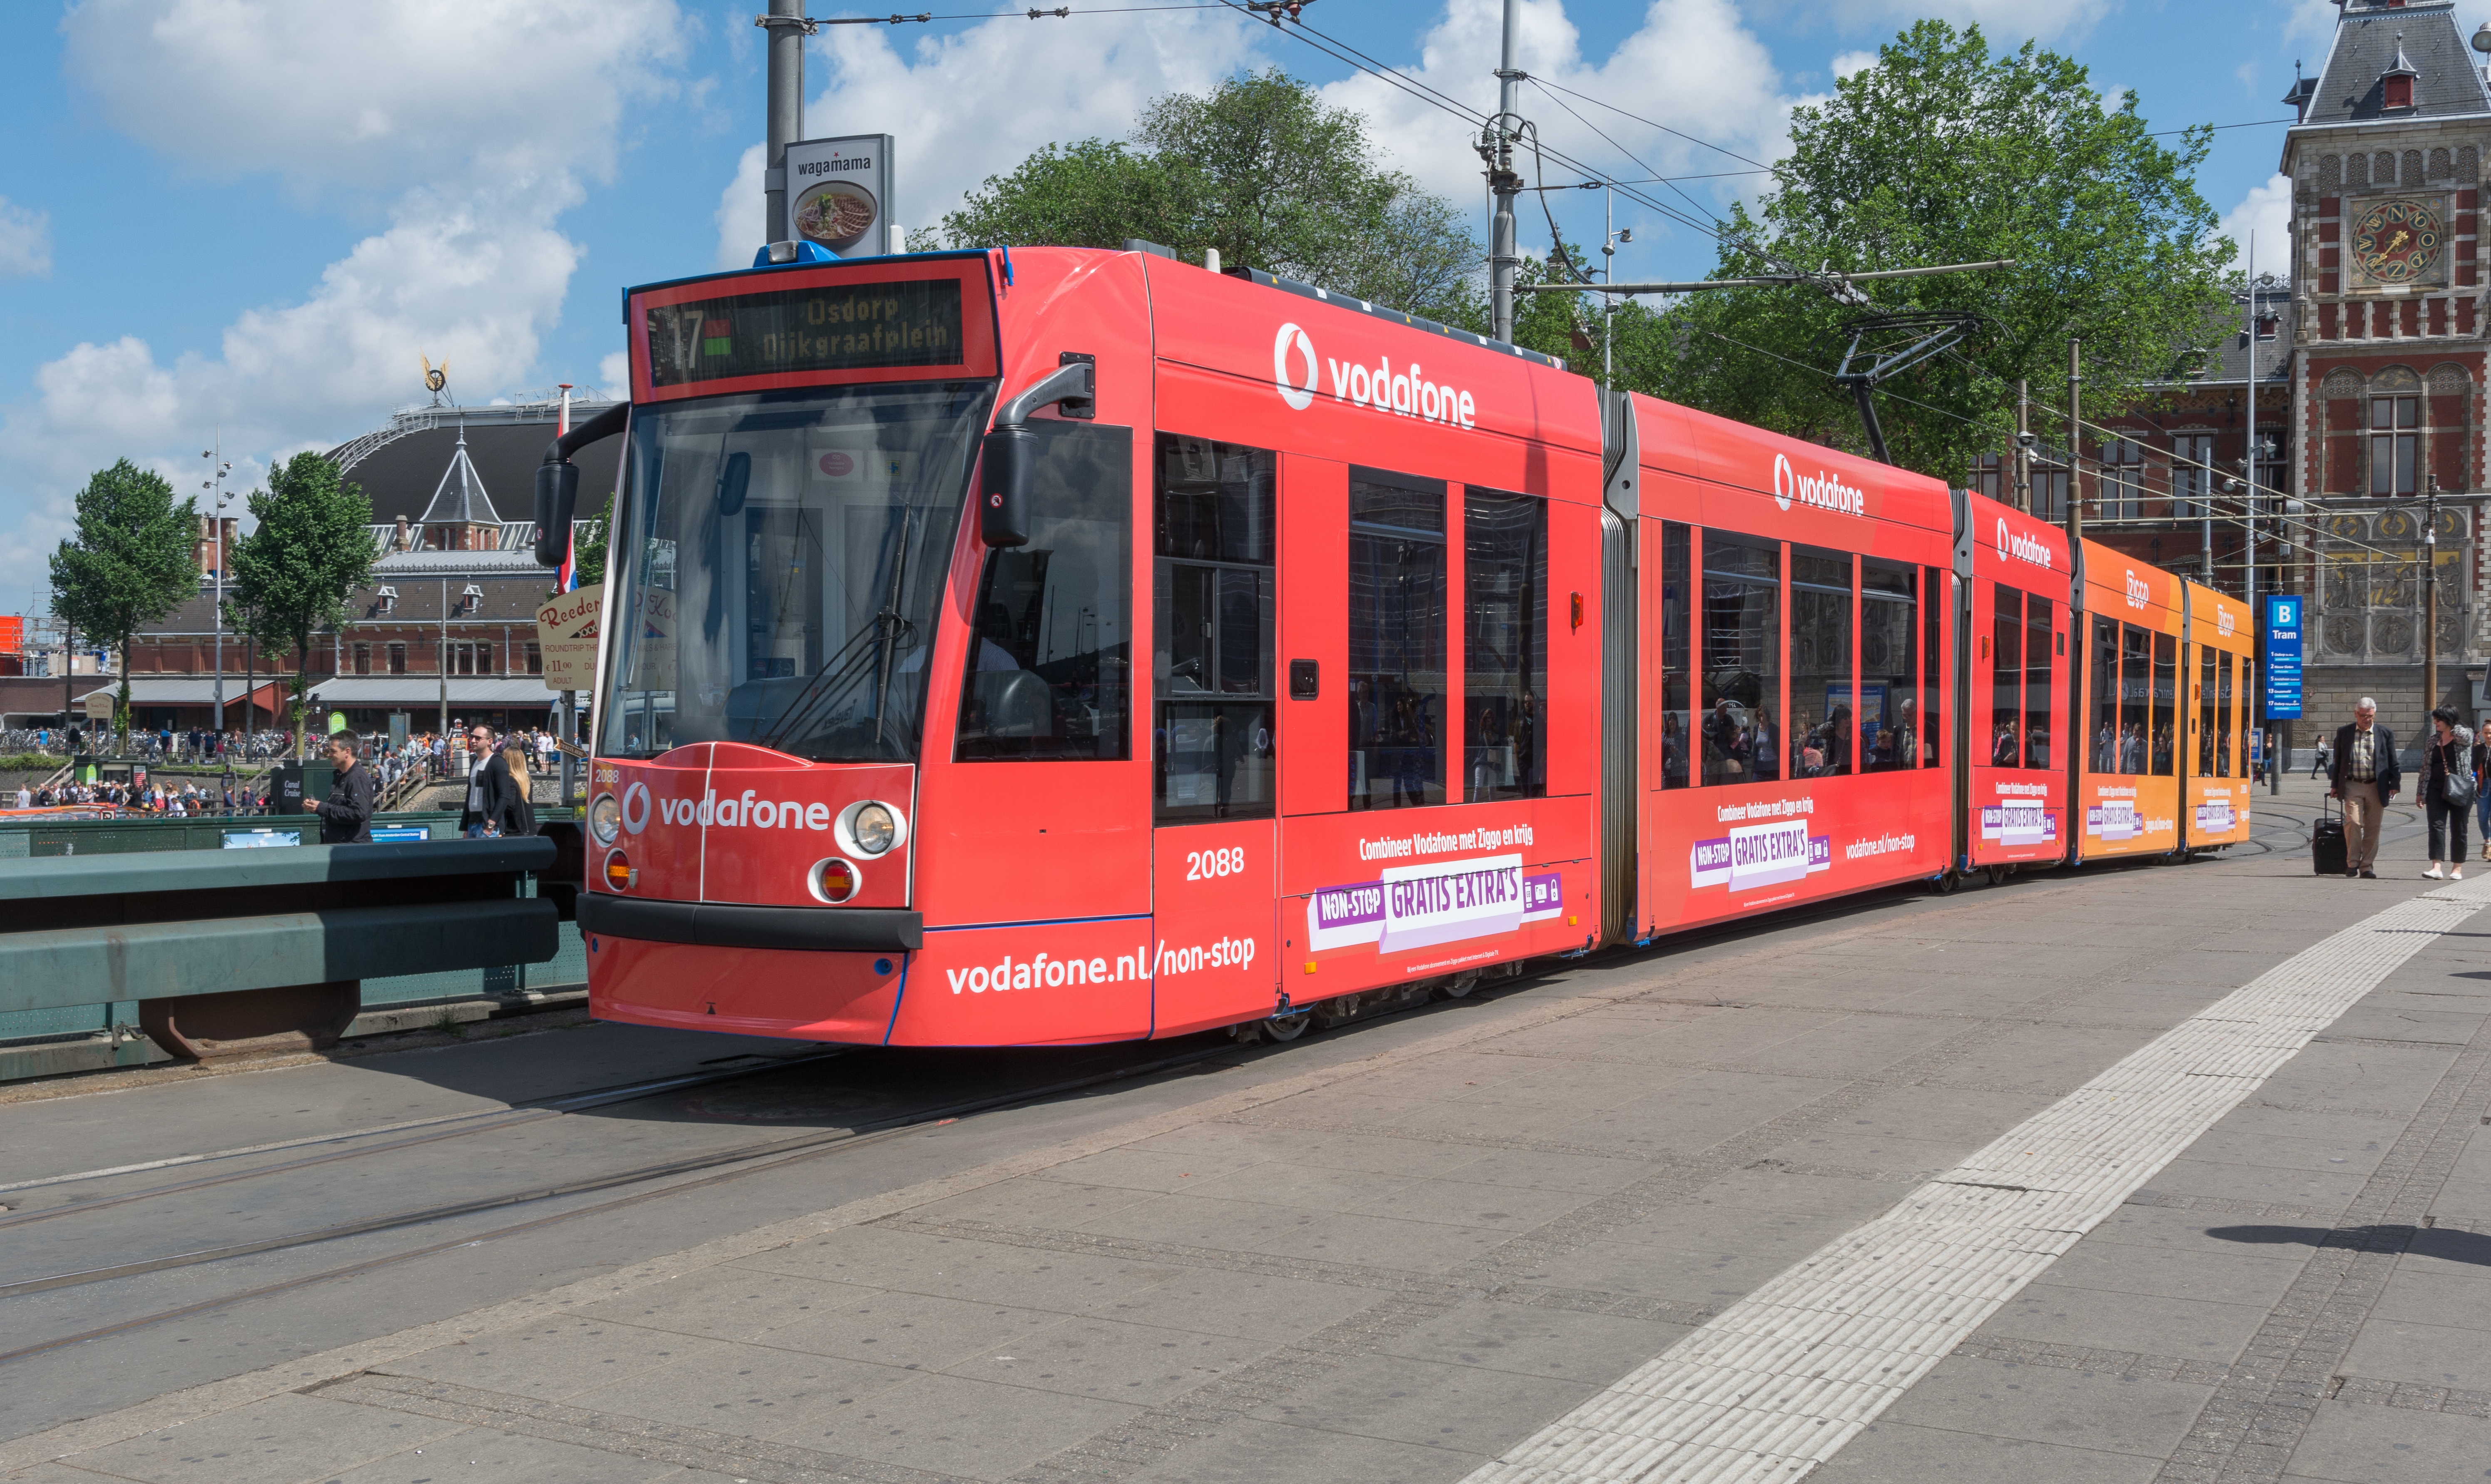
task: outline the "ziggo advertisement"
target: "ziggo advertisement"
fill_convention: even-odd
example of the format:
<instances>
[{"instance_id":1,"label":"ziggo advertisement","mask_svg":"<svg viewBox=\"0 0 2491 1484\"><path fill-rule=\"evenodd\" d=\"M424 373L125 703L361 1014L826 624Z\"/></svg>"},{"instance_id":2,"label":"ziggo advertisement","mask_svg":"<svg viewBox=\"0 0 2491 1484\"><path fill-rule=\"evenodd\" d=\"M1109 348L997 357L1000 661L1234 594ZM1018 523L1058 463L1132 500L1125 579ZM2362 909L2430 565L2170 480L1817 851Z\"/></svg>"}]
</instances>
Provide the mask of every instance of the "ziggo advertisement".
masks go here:
<instances>
[{"instance_id":1,"label":"ziggo advertisement","mask_svg":"<svg viewBox=\"0 0 2491 1484\"><path fill-rule=\"evenodd\" d=\"M2062 859L2066 850L2065 776L2040 770L1974 768L1971 784L1974 819L1969 843L1975 864L2004 864L2023 861Z\"/></svg>"},{"instance_id":2,"label":"ziggo advertisement","mask_svg":"<svg viewBox=\"0 0 2491 1484\"><path fill-rule=\"evenodd\" d=\"M1724 917L1799 900L1832 896L1900 880L1936 875L1946 867L1949 820L1943 770L1813 780L1805 785L1679 789L1648 795L1645 883L1646 923L1662 929Z\"/></svg>"}]
</instances>

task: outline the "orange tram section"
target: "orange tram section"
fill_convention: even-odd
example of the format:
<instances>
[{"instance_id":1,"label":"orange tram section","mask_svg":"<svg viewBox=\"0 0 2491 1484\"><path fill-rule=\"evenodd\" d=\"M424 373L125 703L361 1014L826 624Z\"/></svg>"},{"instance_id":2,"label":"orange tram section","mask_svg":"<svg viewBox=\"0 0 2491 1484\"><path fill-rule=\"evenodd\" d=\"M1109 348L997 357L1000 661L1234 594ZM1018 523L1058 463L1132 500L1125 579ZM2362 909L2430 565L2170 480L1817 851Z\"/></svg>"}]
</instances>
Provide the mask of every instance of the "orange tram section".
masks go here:
<instances>
[{"instance_id":1,"label":"orange tram section","mask_svg":"<svg viewBox=\"0 0 2491 1484\"><path fill-rule=\"evenodd\" d=\"M1484 974L1880 887L2122 856L2181 854L2247 838L2252 630L2244 605L1939 481L1642 396L1611 395L1549 359L1254 272L1214 273L1154 253L1029 248L788 265L650 285L627 295L632 402L603 603L586 887L579 899L595 1014L615 1020L829 1041L918 1045L1071 1044L1259 1025L1279 1037L1377 997L1465 992Z\"/></svg>"}]
</instances>

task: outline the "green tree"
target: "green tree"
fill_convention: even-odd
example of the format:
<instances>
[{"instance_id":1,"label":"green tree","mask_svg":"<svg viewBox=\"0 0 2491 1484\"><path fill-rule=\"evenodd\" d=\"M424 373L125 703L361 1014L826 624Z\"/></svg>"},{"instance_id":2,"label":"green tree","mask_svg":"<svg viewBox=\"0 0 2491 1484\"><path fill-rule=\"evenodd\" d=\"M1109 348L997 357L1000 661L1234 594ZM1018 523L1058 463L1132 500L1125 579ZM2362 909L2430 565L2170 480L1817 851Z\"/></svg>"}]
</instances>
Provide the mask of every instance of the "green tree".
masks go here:
<instances>
[{"instance_id":1,"label":"green tree","mask_svg":"<svg viewBox=\"0 0 2491 1484\"><path fill-rule=\"evenodd\" d=\"M1130 144L1095 139L1042 147L1008 175L991 177L944 221L941 236L953 247L992 244L1117 247L1130 237L1159 242L1193 261L1216 247L1226 266L1250 266L1363 299L1443 318L1463 314L1481 254L1458 209L1380 164L1363 114L1325 105L1311 87L1276 70L1223 79L1207 94L1167 93L1146 104Z\"/></svg>"},{"instance_id":2,"label":"green tree","mask_svg":"<svg viewBox=\"0 0 2491 1484\"><path fill-rule=\"evenodd\" d=\"M597 519L577 521L574 551L577 586L584 588L603 581L607 548L607 534L612 524L614 497L610 491Z\"/></svg>"},{"instance_id":3,"label":"green tree","mask_svg":"<svg viewBox=\"0 0 2491 1484\"><path fill-rule=\"evenodd\" d=\"M234 546L229 593L238 626L249 621L248 631L292 650L298 661L292 684L292 726L302 734L311 634L343 624L347 593L369 576L376 558L369 503L359 485L342 482L336 465L318 454L303 451L271 473L268 489L251 493L248 505L258 525Z\"/></svg>"},{"instance_id":4,"label":"green tree","mask_svg":"<svg viewBox=\"0 0 2491 1484\"><path fill-rule=\"evenodd\" d=\"M2135 404L2144 387L2222 333L2222 275L2233 254L2193 178L2211 144L2210 129L2185 130L2169 145L2153 137L2131 96L2113 104L2092 86L2085 67L2032 44L1994 57L1979 28L1923 19L1882 47L1877 64L1839 81L1830 102L1793 110L1792 145L1755 217L1736 208L1720 234L1717 277L1829 267L1849 272L2013 258L2013 269L1863 284L1878 310L1976 311L1985 328L1959 349L1905 373L1876 404L1896 462L1958 482L1972 456L2007 446L2015 380L2060 386L2068 335L2082 337L2088 408L2105 415ZM1864 451L1867 444L1850 396L1829 381L1860 310L1805 286L1707 291L1663 315L1669 334L1639 334L1623 381L1717 413Z\"/></svg>"},{"instance_id":5,"label":"green tree","mask_svg":"<svg viewBox=\"0 0 2491 1484\"><path fill-rule=\"evenodd\" d=\"M109 641L121 657L117 722L125 739L129 733L129 644L133 633L197 595L199 574L194 554L199 529L194 500L175 502L169 481L124 459L94 475L75 499L75 536L61 542L49 561L53 613L71 627L93 638Z\"/></svg>"}]
</instances>

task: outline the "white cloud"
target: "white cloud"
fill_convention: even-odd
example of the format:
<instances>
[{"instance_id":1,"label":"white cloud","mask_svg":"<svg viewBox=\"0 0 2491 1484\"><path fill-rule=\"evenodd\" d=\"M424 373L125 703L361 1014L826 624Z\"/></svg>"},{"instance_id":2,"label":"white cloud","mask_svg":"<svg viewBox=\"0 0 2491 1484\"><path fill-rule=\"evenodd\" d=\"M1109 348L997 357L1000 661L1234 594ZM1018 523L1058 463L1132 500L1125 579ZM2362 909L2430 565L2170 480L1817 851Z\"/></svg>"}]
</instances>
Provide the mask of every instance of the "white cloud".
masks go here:
<instances>
[{"instance_id":1,"label":"white cloud","mask_svg":"<svg viewBox=\"0 0 2491 1484\"><path fill-rule=\"evenodd\" d=\"M895 166L900 187L893 218L907 228L934 225L988 176L1009 171L1042 143L1127 135L1145 102L1167 91L1207 91L1216 80L1260 60L1264 27L1219 12L1092 18L998 18L952 35L921 37L903 52L886 27L826 27L823 41L832 81L807 106L806 132L813 136L877 131L896 136ZM719 214L721 266L747 266L762 237L759 151L746 155L737 181L722 193Z\"/></svg>"},{"instance_id":2,"label":"white cloud","mask_svg":"<svg viewBox=\"0 0 2491 1484\"><path fill-rule=\"evenodd\" d=\"M48 213L17 207L0 196L0 277L22 276L47 276L51 267L50 222Z\"/></svg>"},{"instance_id":3,"label":"white cloud","mask_svg":"<svg viewBox=\"0 0 2491 1484\"><path fill-rule=\"evenodd\" d=\"M542 335L556 320L581 251L555 224L584 195L583 179L611 172L629 104L670 86L659 70L680 54L682 23L672 0L410 0L385 7L303 7L284 0L84 0L63 19L70 72L104 104L101 114L159 152L209 171L280 174L311 192L376 192L386 225L328 267L298 300L244 310L225 328L216 352L161 359L148 342L112 325L40 367L33 398L0 413L0 592L41 580L41 559L66 530L70 497L90 472L125 455L162 469L184 494L196 488L195 451L218 426L239 478L301 448L327 448L419 395L420 355L450 363L454 393L478 403L531 379Z\"/></svg>"},{"instance_id":4,"label":"white cloud","mask_svg":"<svg viewBox=\"0 0 2491 1484\"><path fill-rule=\"evenodd\" d=\"M764 146L755 143L744 151L735 179L721 191L716 215L718 236L716 266L722 270L749 266L757 249L769 240L765 219L764 173Z\"/></svg>"},{"instance_id":5,"label":"white cloud","mask_svg":"<svg viewBox=\"0 0 2491 1484\"><path fill-rule=\"evenodd\" d=\"M603 396L612 400L626 400L630 395L629 375L629 360L626 352L610 352L601 359L597 391Z\"/></svg>"},{"instance_id":6,"label":"white cloud","mask_svg":"<svg viewBox=\"0 0 2491 1484\"><path fill-rule=\"evenodd\" d=\"M1880 59L1878 52L1863 50L1856 50L1839 54L1830 63L1831 70L1837 78L1847 79L1877 65Z\"/></svg>"},{"instance_id":7,"label":"white cloud","mask_svg":"<svg viewBox=\"0 0 2491 1484\"><path fill-rule=\"evenodd\" d=\"M1769 160L1784 150L1789 107L1799 100L1787 96L1767 49L1732 0L1650 0L1641 25L1603 59L1587 58L1561 0L1524 0L1517 34L1517 65L1556 88L1522 87L1517 109L1537 122L1542 140L1575 159L1626 179L1649 173L1681 174L1744 170L1746 160ZM1326 88L1329 100L1366 112L1393 163L1433 190L1464 205L1480 200L1482 189L1470 130L1454 117L1380 79L1361 74ZM1495 107L1502 0L1451 0L1421 44L1421 64L1406 74L1482 111ZM1753 174L1697 187L1699 198L1719 204L1751 189L1765 178ZM1611 101L1651 122L1638 122L1570 94ZM1546 227L1531 227L1535 212L1522 228L1526 249L1536 251ZM1694 213L1663 186L1637 189ZM1544 172L1551 181L1572 178L1576 172L1550 160ZM1526 151L1519 165L1528 176L1539 167Z\"/></svg>"},{"instance_id":8,"label":"white cloud","mask_svg":"<svg viewBox=\"0 0 2491 1484\"><path fill-rule=\"evenodd\" d=\"M2292 180L2278 173L2265 183L2251 189L2235 208L2223 216L2219 231L2233 242L2237 250L2233 268L2245 271L2252 231L2255 235L2258 271L2287 276L2291 267L2289 228L2291 219Z\"/></svg>"}]
</instances>

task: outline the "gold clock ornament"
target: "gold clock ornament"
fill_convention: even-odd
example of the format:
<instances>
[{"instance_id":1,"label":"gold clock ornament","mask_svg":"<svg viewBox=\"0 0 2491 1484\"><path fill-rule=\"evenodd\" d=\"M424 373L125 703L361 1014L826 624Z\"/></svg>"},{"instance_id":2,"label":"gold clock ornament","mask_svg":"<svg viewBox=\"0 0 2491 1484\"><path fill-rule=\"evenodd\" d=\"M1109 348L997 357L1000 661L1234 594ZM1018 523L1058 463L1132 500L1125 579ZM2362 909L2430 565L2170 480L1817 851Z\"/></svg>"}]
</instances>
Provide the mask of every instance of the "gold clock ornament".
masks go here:
<instances>
[{"instance_id":1,"label":"gold clock ornament","mask_svg":"<svg viewBox=\"0 0 2491 1484\"><path fill-rule=\"evenodd\" d=\"M2379 202L2361 215L2353 226L2352 252L2356 263L2375 281L2387 284L2414 283L2429 276L2442 259L2447 235L2438 207L2432 202L2416 199L2400 199Z\"/></svg>"}]
</instances>

